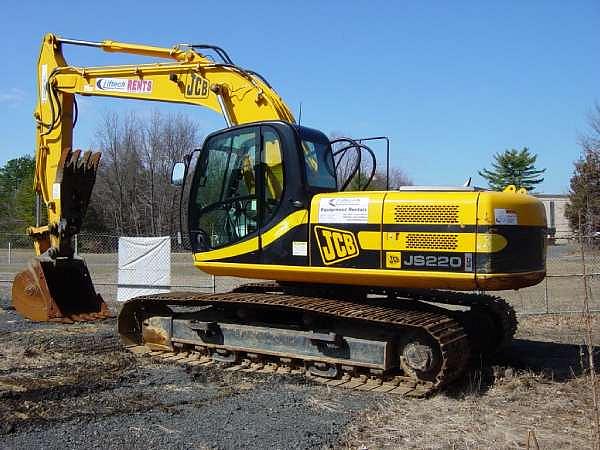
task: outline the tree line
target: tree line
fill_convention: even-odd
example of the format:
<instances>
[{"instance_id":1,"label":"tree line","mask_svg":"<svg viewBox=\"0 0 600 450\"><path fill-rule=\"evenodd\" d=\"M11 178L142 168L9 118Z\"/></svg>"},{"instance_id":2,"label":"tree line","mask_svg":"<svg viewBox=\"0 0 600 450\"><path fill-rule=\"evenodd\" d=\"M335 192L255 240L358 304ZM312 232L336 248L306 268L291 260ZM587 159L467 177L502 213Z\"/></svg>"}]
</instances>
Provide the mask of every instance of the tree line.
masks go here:
<instances>
[{"instance_id":1,"label":"tree line","mask_svg":"<svg viewBox=\"0 0 600 450\"><path fill-rule=\"evenodd\" d=\"M83 231L121 235L175 235L179 230L179 190L168 182L173 162L182 160L183 156L200 145L201 137L198 124L183 114L164 115L155 110L147 118L133 112L127 114L107 113L97 127L94 146L103 153L89 207L83 225ZM588 119L589 130L580 136L581 156L574 164L574 171L570 180L569 203L566 210L566 215L573 229L589 235L600 231L600 105L596 104ZM34 158L27 155L8 161L0 170L0 203L6 206L0 209L0 233L23 233L26 227L35 223L35 195L33 191ZM526 147L521 150L511 149L495 154L490 168L479 172L493 190L501 190L510 183L531 190L542 182L545 169L535 168L537 156ZM390 172L390 190L412 184L411 180L400 168L391 167ZM371 168L367 159L348 187L348 191L364 187L364 181ZM344 179L354 166L356 154L349 152L350 156L338 164L338 179ZM385 190L385 171L377 169L368 190Z\"/></svg>"},{"instance_id":2,"label":"tree line","mask_svg":"<svg viewBox=\"0 0 600 450\"><path fill-rule=\"evenodd\" d=\"M109 113L104 116L96 131L94 147L103 153L91 199L83 224L82 231L120 235L174 235L179 229L179 189L170 185L170 173L173 162L182 160L183 156L199 146L201 138L198 125L182 114L169 115L153 112L148 119L132 112L124 115ZM0 232L23 234L27 227L35 224L35 194L33 190L33 181L35 162L32 156L27 155L8 161L0 170L0 203L5 206L0 209Z\"/></svg>"}]
</instances>

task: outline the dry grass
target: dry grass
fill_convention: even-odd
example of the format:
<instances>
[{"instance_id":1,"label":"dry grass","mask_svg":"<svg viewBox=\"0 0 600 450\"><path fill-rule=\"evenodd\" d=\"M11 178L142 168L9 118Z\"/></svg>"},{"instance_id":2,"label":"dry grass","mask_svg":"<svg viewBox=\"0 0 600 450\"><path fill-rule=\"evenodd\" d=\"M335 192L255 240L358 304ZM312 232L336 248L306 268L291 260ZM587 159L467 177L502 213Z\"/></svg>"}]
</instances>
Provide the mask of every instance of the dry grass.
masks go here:
<instances>
[{"instance_id":1,"label":"dry grass","mask_svg":"<svg viewBox=\"0 0 600 450\"><path fill-rule=\"evenodd\" d=\"M365 413L348 431L345 444L348 448L450 448L521 448L526 446L528 433L534 431L541 448L588 448L590 443L588 410L590 405L580 394L586 387L586 379L577 378L565 383L557 383L531 372L523 372L499 380L484 396L474 391L458 398L441 395L425 400L414 400L385 398L378 407Z\"/></svg>"},{"instance_id":2,"label":"dry grass","mask_svg":"<svg viewBox=\"0 0 600 450\"><path fill-rule=\"evenodd\" d=\"M556 316L525 317L521 322L515 344L496 365L488 369L470 371L461 384L453 386L446 392L425 400L384 397L378 407L363 412L347 431L341 447L375 449L398 448L414 449L429 448L437 449L526 448L528 439L530 448L535 448L534 435L542 449L566 448L571 449L590 448L592 441L591 427L594 407L591 395L585 354L581 353L583 349L585 322L580 315ZM595 333L600 333L600 314L591 317Z\"/></svg>"},{"instance_id":3,"label":"dry grass","mask_svg":"<svg viewBox=\"0 0 600 450\"><path fill-rule=\"evenodd\" d=\"M593 446L595 450L600 450L600 402L598 393L600 389L596 381L597 376L596 371L594 348L593 318L590 312L590 301L591 293L589 283L589 278L585 276L588 272L587 269L585 247L582 239L580 246L581 266L581 271L584 275L582 278L581 283L584 290L583 308L584 312L583 316L585 324L585 340L587 353L588 369L588 384L590 388L592 400L592 405L590 413L592 420L592 436ZM580 229L580 235L582 230Z\"/></svg>"}]
</instances>

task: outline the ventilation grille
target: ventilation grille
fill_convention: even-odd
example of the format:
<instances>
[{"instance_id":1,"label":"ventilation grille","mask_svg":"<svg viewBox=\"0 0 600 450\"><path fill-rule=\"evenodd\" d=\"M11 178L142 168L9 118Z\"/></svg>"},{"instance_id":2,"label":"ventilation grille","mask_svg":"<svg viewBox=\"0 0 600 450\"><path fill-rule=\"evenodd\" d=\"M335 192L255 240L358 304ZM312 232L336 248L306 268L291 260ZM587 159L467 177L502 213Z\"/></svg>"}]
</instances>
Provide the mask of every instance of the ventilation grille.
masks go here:
<instances>
[{"instance_id":1,"label":"ventilation grille","mask_svg":"<svg viewBox=\"0 0 600 450\"><path fill-rule=\"evenodd\" d=\"M455 250L458 246L458 234L432 234L418 233L420 234L409 233L406 237L406 242L405 247L408 249L430 249L451 250Z\"/></svg>"},{"instance_id":2,"label":"ventilation grille","mask_svg":"<svg viewBox=\"0 0 600 450\"><path fill-rule=\"evenodd\" d=\"M396 205L394 211L394 219L395 223L412 223L435 224L459 224L458 216L459 210L459 205Z\"/></svg>"}]
</instances>

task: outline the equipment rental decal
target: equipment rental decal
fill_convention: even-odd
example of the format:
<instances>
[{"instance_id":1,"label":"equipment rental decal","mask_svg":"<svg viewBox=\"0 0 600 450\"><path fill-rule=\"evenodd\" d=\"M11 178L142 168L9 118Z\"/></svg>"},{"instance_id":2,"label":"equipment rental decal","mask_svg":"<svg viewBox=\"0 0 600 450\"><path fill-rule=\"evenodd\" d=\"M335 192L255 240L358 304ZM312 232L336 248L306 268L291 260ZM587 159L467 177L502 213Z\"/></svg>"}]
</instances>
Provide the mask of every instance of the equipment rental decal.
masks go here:
<instances>
[{"instance_id":1,"label":"equipment rental decal","mask_svg":"<svg viewBox=\"0 0 600 450\"><path fill-rule=\"evenodd\" d=\"M128 79L116 78L100 78L96 80L95 87L98 91L122 92L133 93L148 94L152 92L153 86L153 81L151 80Z\"/></svg>"},{"instance_id":2,"label":"equipment rental decal","mask_svg":"<svg viewBox=\"0 0 600 450\"><path fill-rule=\"evenodd\" d=\"M369 198L365 197L338 197L334 198L320 198L318 219L319 223L368 223L368 216Z\"/></svg>"},{"instance_id":3,"label":"equipment rental decal","mask_svg":"<svg viewBox=\"0 0 600 450\"><path fill-rule=\"evenodd\" d=\"M41 67L40 88L41 103L46 103L47 99L47 95L46 84L48 80L48 65L44 63Z\"/></svg>"}]
</instances>

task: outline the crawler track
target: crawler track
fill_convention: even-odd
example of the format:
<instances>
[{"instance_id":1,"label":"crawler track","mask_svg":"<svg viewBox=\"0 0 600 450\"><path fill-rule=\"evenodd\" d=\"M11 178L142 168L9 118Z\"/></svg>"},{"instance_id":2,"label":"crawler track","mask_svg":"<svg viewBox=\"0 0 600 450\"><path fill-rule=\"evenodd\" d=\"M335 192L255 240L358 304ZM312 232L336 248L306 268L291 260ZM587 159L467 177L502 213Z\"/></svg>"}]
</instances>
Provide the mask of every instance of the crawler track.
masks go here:
<instances>
[{"instance_id":1,"label":"crawler track","mask_svg":"<svg viewBox=\"0 0 600 450\"><path fill-rule=\"evenodd\" d=\"M486 294L431 290L412 290L408 291L395 291L394 294L399 298L409 298L414 300L430 302L438 304L466 307L470 308L469 312L462 313L466 320L461 320L460 313L454 316L473 334L470 336L472 347L485 355L490 355L507 347L511 342L517 329L518 323L516 313L513 307L501 297ZM492 327L483 330L479 328L469 327L469 322L484 319L485 325Z\"/></svg>"},{"instance_id":2,"label":"crawler track","mask_svg":"<svg viewBox=\"0 0 600 450\"><path fill-rule=\"evenodd\" d=\"M467 336L459 321L445 313L419 308L407 308L400 304L395 307L327 297L298 295L275 284L251 284L227 293L207 295L183 292L139 297L126 302L119 316L119 331L124 342L132 351L163 360L191 365L211 364L227 355L230 360L228 370L237 370L271 372L304 372L314 379L332 386L416 396L424 396L440 388L460 376L469 360L469 345ZM180 314L190 314L190 310L196 309L200 315L208 307L229 313L239 307L249 308L260 315L264 326L264 318L283 313L309 314L332 323L342 321L351 322L363 331L376 332L383 329L397 337L417 333L433 344L437 357L434 372L425 377L417 373L402 368L402 363L385 370L369 369L360 364L347 361L343 364L333 364L329 358L305 358L297 354L283 356L267 351L251 351L225 345L205 345L174 339L157 347L144 333L143 329L147 319L156 316L176 318ZM334 371L323 377L318 368L336 366ZM177 313L182 308L189 312Z\"/></svg>"},{"instance_id":3,"label":"crawler track","mask_svg":"<svg viewBox=\"0 0 600 450\"><path fill-rule=\"evenodd\" d=\"M489 356L507 347L511 342L517 329L518 322L515 310L507 301L500 297L481 293L473 293L425 289L390 289L375 287L345 287L326 285L308 286L295 284L286 285L273 282L248 283L236 288L233 292L280 292L295 295L307 295L315 292L324 297L337 299L352 298L356 301L375 303L395 308L407 302L420 302L419 307L442 313L449 314L461 323L469 335L472 352ZM470 308L466 311L451 311L434 307L426 308L422 302L432 303L436 305L447 305ZM367 298L370 293L384 297L374 301Z\"/></svg>"}]
</instances>

